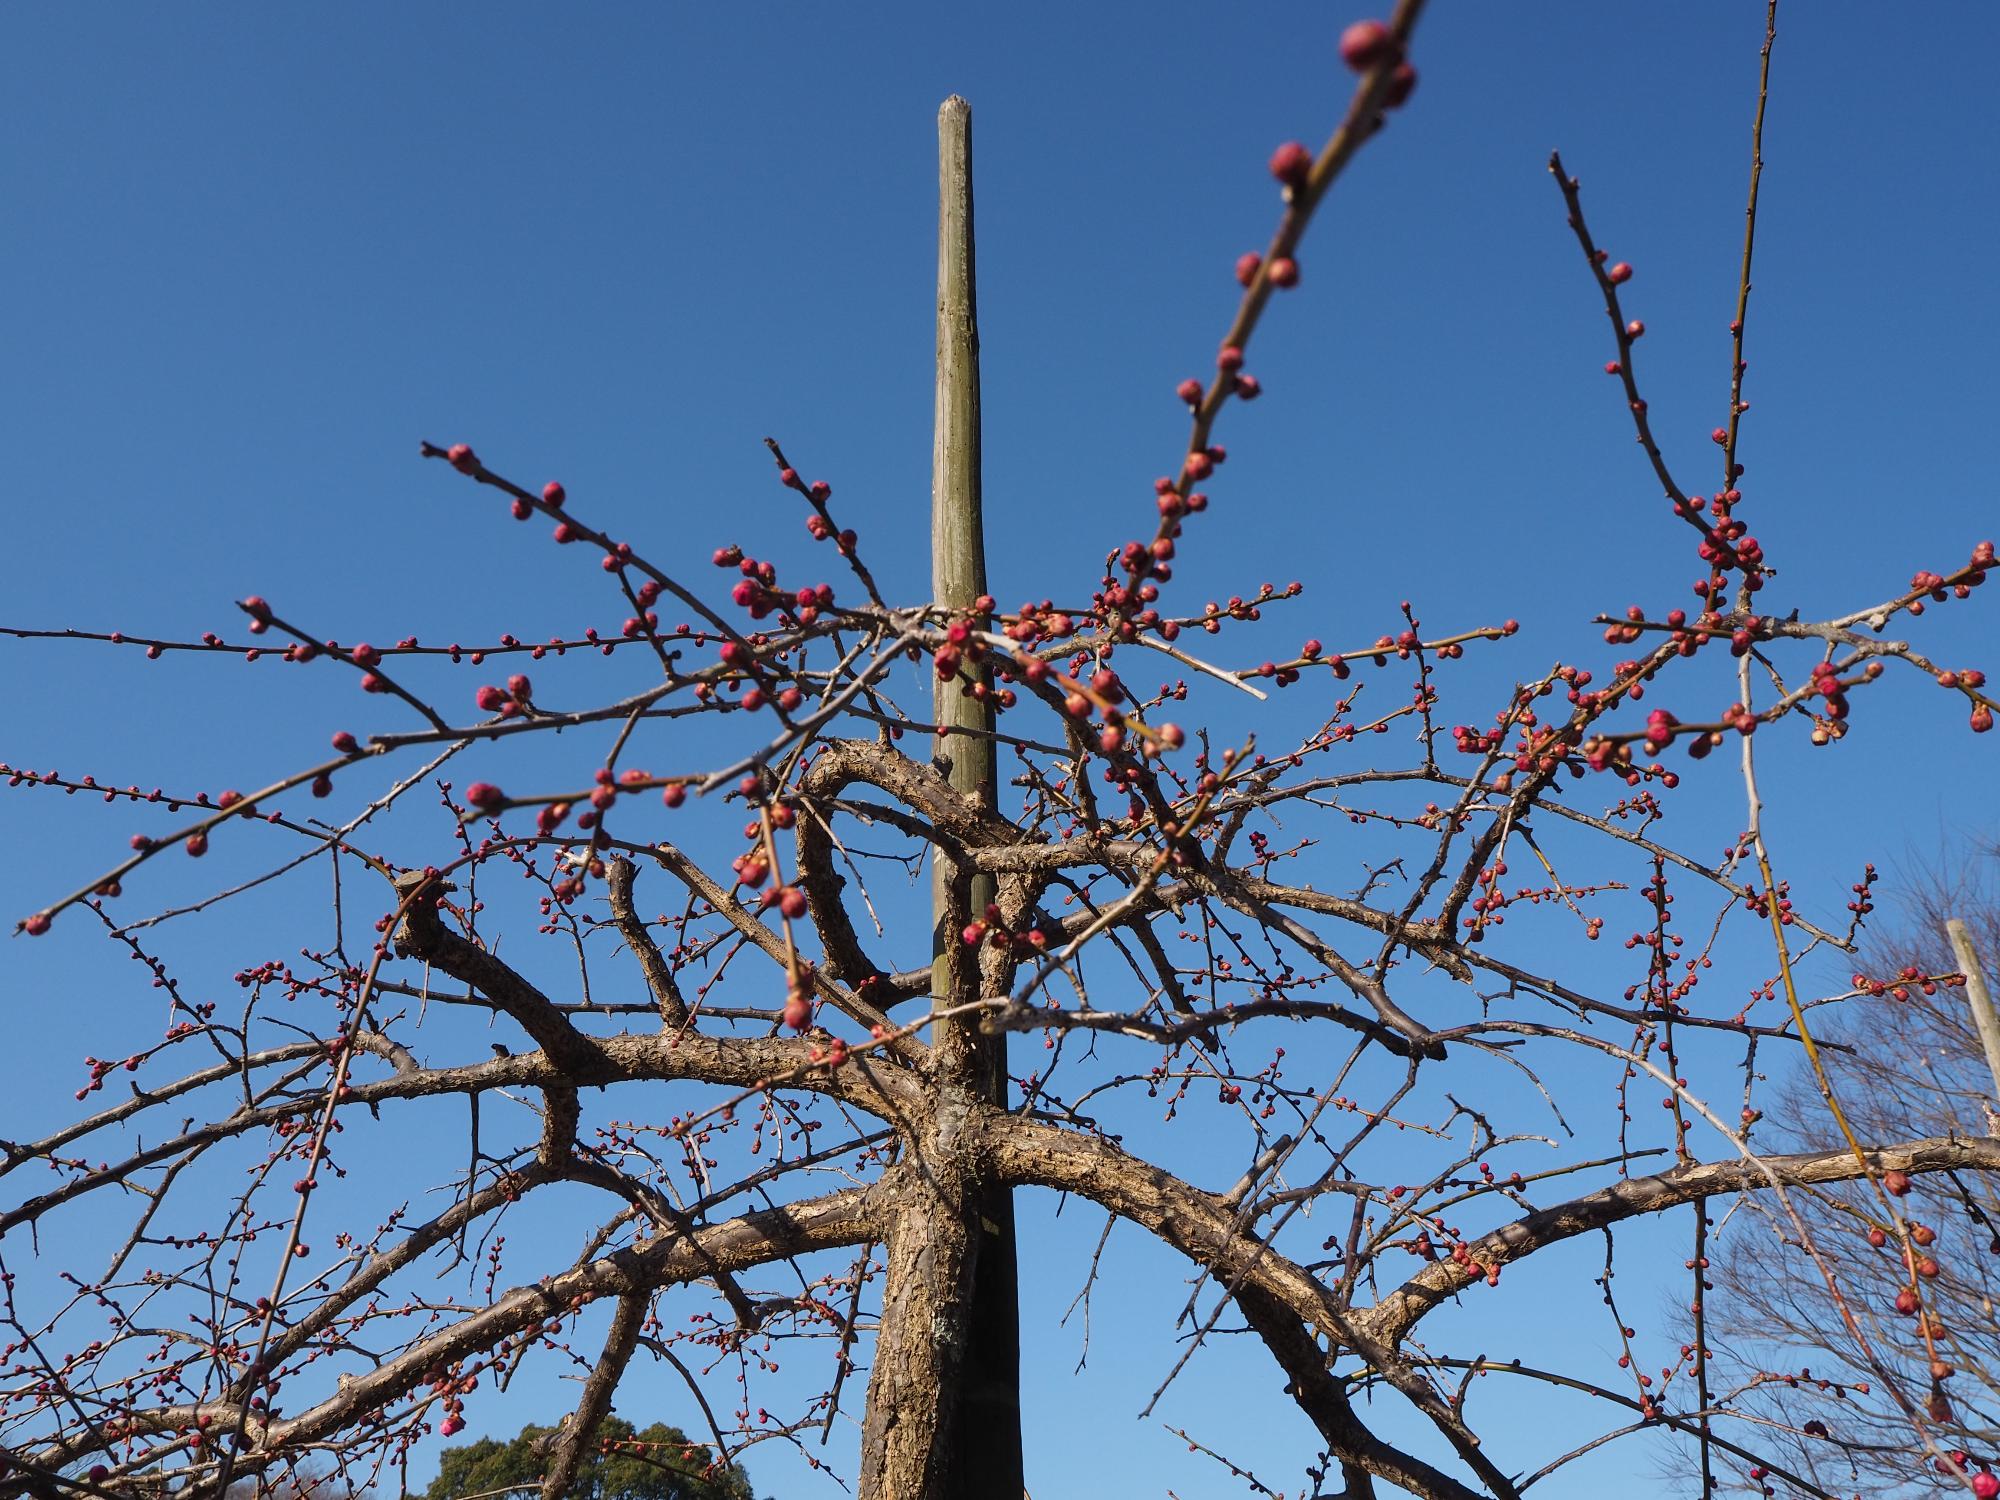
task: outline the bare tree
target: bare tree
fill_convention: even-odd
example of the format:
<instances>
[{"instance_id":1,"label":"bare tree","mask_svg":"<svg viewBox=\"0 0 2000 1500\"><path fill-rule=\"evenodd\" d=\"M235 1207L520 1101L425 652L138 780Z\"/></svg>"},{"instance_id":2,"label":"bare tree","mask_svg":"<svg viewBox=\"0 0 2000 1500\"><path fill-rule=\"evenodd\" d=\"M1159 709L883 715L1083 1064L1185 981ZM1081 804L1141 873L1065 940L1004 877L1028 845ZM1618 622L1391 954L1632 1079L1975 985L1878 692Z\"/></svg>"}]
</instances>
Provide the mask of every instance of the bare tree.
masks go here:
<instances>
[{"instance_id":1,"label":"bare tree","mask_svg":"<svg viewBox=\"0 0 2000 1500\"><path fill-rule=\"evenodd\" d=\"M1914 1244L1909 1180L1968 1181L2000 1164L1985 1132L1852 1133L1830 1149L1768 1151L1737 1080L1777 1054L1821 1059L1799 962L1851 942L1870 891L1795 887L1764 837L1756 745L1776 732L1831 746L1885 672L1929 677L1984 731L1994 708L1979 670L1940 665L1895 632L1979 589L1995 561L1990 540L1858 601L1780 601L1738 458L1766 88L1755 101L1749 205L1710 492L1686 484L1647 416L1630 265L1599 248L1563 160L1548 165L1608 334L1606 368L1662 497L1644 519L1698 556L1694 606L1596 620L1616 664L1542 666L1455 724L1442 705L1458 659L1515 634L1500 605L1460 599L1280 650L1254 644L1302 609L1298 588L1269 585L1205 605L1173 597L1176 560L1224 505L1219 420L1262 390L1247 362L1265 316L1299 280L1306 230L1359 150L1394 150L1393 112L1412 96L1418 0L1341 38L1354 92L1325 144L1276 151L1277 227L1236 269L1243 293L1210 365L1179 387L1191 426L1132 538L1092 561L1095 587L1005 607L984 593L891 604L834 494L770 444L782 496L823 544L836 585L722 545L726 602L649 547L594 525L588 497L517 481L495 450L426 442L440 482L597 557L629 615L617 637L443 646L349 644L253 595L240 640L99 638L109 650L283 656L287 670L353 680L381 725L335 735L327 758L250 792L145 791L16 769L19 786L108 796L146 819L129 853L21 923L49 943L102 931L168 999L172 1024L92 1063L85 1114L5 1143L6 1494L206 1495L307 1459L371 1489L531 1358L573 1365L581 1394L551 1449L543 1494L562 1495L623 1380L647 1366L681 1378L719 1464L762 1442L807 1445L859 1406L858 1492L870 1500L972 1493L953 1453L972 1403L1009 1404L974 1310L1008 1193L1036 1188L1086 1202L1187 1257L1196 1281L1178 1316L1186 1361L1223 1335L1259 1340L1324 1449L1316 1493L1514 1498L1585 1451L1634 1432L1687 1434L1708 1485L1753 1467L1823 1495L1711 1381L1702 1316L1678 1365L1583 1375L1540 1367L1527 1306L1518 1358L1460 1333L1454 1308L1508 1296L1504 1272L1535 1255L1651 1222L1691 1248L1688 1291L1701 1304L1709 1202L1742 1194L1773 1203L1789 1277L1824 1280L1909 1451L1947 1462L1928 1384L1807 1216L1820 1191L1849 1182L1895 1244ZM153 950L161 925L280 882L295 928L242 954L233 1008L185 987ZM1596 1395L1610 1419L1601 1432L1495 1432L1483 1393L1518 1381ZM36 1261L35 1238L97 1203L130 1217L92 1263ZM1722 859L1669 843L1662 812L1690 799L1728 806L1742 833ZM759 1401L762 1365L788 1339L824 1360L820 1392L792 1410ZM580 1224L566 1263L519 1266L502 1231L523 1211ZM1701 982L1724 931L1764 943L1754 1004ZM1330 832L1368 862L1354 889L1330 889L1306 856ZM245 882L200 884L210 847L272 852ZM882 888L925 866L937 870L942 921ZM1228 1170L1204 1166L1160 1115L1228 1143ZM1272 1492L1230 1440L1192 1433L1250 1488ZM1597 978L1606 926L1629 955L1623 994ZM364 1138L403 1148L363 1183L347 1167ZM940 421L941 473L976 435ZM140 917L119 903L175 885L174 904ZM1310 728L1288 738L1286 707L1311 694ZM1923 1282L1914 1319L1945 1341ZM1021 1035L1003 1088L997 1037Z\"/></svg>"},{"instance_id":2,"label":"bare tree","mask_svg":"<svg viewBox=\"0 0 2000 1500\"><path fill-rule=\"evenodd\" d=\"M1916 1322L1891 1316L1867 1319L1865 1343L1851 1332L1824 1286L1791 1275L1790 1230L1746 1204L1718 1243L1715 1269L1722 1328L1710 1338L1744 1409L1763 1416L1791 1464L1829 1489L1858 1488L1871 1495L1931 1493L1956 1488L1952 1475L1908 1439L1908 1424L1872 1379L1870 1357L1890 1350L1899 1368L1935 1372L1925 1406L1946 1449L1989 1457L2000 1451L2000 1316L2000 1194L1983 1174L1951 1172L1914 1179L1904 1203L1917 1256L1906 1259L1853 1183L1799 1197L1799 1214L1838 1273L1848 1303L1882 1312L1894 1308L1914 1281L1946 1331L1936 1365ZM1960 970L1943 925L1951 916L1966 919L1981 953L2000 952L2000 891L1995 889L1996 852L1990 846L1952 864L1918 869L1900 886L1893 923L1868 941L1853 982L1868 998L1827 1025L1828 1040L1842 1044L1826 1065L1853 1127L1867 1139L1931 1136L1978 1138L1993 1134L1994 1080L1962 992L1934 978ZM1810 1075L1795 1074L1774 1091L1758 1131L1792 1151L1834 1148L1840 1139Z\"/></svg>"}]
</instances>

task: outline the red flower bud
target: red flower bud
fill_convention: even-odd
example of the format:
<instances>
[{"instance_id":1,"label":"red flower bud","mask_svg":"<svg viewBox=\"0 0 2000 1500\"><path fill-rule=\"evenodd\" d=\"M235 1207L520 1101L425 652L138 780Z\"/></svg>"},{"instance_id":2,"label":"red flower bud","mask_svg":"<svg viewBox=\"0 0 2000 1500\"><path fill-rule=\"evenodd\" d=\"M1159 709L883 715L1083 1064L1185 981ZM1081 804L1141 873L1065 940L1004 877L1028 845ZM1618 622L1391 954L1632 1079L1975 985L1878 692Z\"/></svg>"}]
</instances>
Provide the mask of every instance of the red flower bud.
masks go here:
<instances>
[{"instance_id":1,"label":"red flower bud","mask_svg":"<svg viewBox=\"0 0 2000 1500\"><path fill-rule=\"evenodd\" d=\"M1272 176L1282 183L1295 187L1303 183L1311 169L1312 155L1303 144L1293 141L1281 145L1272 155L1269 165Z\"/></svg>"},{"instance_id":2,"label":"red flower bud","mask_svg":"<svg viewBox=\"0 0 2000 1500\"><path fill-rule=\"evenodd\" d=\"M1395 47L1394 36L1381 20L1370 19L1353 23L1342 34L1339 44L1340 54L1349 67L1358 72L1369 70L1392 54Z\"/></svg>"}]
</instances>

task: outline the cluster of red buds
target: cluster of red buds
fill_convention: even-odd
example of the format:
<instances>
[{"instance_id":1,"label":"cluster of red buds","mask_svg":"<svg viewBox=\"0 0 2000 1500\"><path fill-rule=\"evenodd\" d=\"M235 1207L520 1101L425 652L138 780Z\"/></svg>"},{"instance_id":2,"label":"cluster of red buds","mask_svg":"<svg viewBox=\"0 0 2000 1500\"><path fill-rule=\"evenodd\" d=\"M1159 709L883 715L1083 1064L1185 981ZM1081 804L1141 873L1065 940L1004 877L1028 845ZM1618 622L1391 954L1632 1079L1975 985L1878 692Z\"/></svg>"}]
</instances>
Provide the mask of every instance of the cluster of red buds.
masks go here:
<instances>
[{"instance_id":1,"label":"cluster of red buds","mask_svg":"<svg viewBox=\"0 0 2000 1500\"><path fill-rule=\"evenodd\" d=\"M985 908L982 917L967 924L961 932L961 940L967 947L977 947L983 944L998 949L1010 949L1016 953L1035 954L1046 952L1056 940L1056 935L1038 922L1018 931L1007 928L1001 906L989 903Z\"/></svg>"}]
</instances>

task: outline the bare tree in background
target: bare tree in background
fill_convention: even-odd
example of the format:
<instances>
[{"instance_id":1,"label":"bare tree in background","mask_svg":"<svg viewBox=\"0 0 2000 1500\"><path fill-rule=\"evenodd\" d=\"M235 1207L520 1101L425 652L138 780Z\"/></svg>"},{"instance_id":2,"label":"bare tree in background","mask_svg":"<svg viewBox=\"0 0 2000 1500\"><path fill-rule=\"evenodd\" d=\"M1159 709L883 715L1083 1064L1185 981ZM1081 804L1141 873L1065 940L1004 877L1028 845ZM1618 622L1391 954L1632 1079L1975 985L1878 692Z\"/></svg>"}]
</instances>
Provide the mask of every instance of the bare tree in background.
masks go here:
<instances>
[{"instance_id":1,"label":"bare tree in background","mask_svg":"<svg viewBox=\"0 0 2000 1500\"><path fill-rule=\"evenodd\" d=\"M1704 1487L1758 1471L1827 1494L1711 1377L1702 1315L1677 1358L1613 1303L1603 1315L1625 1358L1580 1371L1539 1364L1549 1307L1511 1294L1522 1261L1653 1231L1690 1248L1687 1292L1699 1306L1712 1200L1767 1199L1790 1238L1771 1258L1857 1318L1856 1358L1898 1418L1866 1427L1990 1495L1985 1452L1950 1461L1926 1364L1951 1342L1921 1277L1906 1316L1844 1279L1859 1225L1811 1221L1817 1192L1851 1182L1868 1225L1909 1246L1908 1181L1970 1182L2000 1166L2000 1142L1977 1129L1876 1134L1859 1114L1836 1147L1775 1152L1741 1089L1746 1066L1814 1051L1797 964L1850 943L1871 902L1865 867L1797 879L1765 838L1756 745L1793 734L1854 761L1856 786L1908 768L1839 742L1884 675L1917 676L1953 724L1992 725L1983 672L1924 654L1918 615L1968 608L1995 563L1990 539L1850 599L1786 598L1769 561L1793 528L1740 487L1747 326L1773 21L1765 23L1745 232L1715 427L1673 460L1641 394L1643 280L1593 238L1577 178L1549 161L1614 402L1657 489L1631 528L1687 550L1695 591L1596 619L1563 660L1448 715L1461 657L1512 637L1507 598L1413 601L1393 620L1306 622L1298 588L1269 584L1208 604L1176 595L1175 565L1209 526L1253 521L1256 497L1230 494L1218 421L1259 394L1252 339L1302 275L1306 230L1357 151L1394 151L1420 3L1341 37L1354 91L1326 143L1274 153L1275 231L1237 264L1237 309L1179 389L1190 434L1102 552L1044 551L1042 597L889 600L846 505L772 442L772 496L822 544L823 576L781 574L731 503L704 506L721 585L594 523L591 497L509 477L503 443L423 445L483 525L552 527L549 569L586 559L623 625L555 643L359 644L252 595L239 639L90 635L102 649L181 660L216 652L324 683L343 720L326 757L254 790L146 790L65 771L10 771L22 795L101 795L133 812L132 849L21 922L43 944L108 939L172 1015L89 1060L78 1119L7 1126L0 1495L207 1496L308 1468L365 1490L403 1481L417 1446L459 1432L528 1361L574 1377L577 1402L548 1449L542 1495L563 1496L625 1381L685 1386L672 1417L728 1464L769 1443L850 1472L863 1500L978 1494L955 1454L969 1412L1009 1406L973 1311L1007 1193L1058 1193L1181 1254L1194 1271L1158 1303L1190 1361L1221 1337L1255 1340L1324 1453L1300 1484L1318 1495L1512 1499L1606 1441L1669 1430L1696 1444ZM277 892L276 930L225 927L236 992L160 957L176 926ZM1275 1492L1239 1433L1176 1431L1250 1492ZM1729 850L1677 848L1670 808L1726 808ZM1599 1427L1520 1422L1518 1395L1595 1398ZM1755 994L1703 979L1722 942L1753 941ZM511 1231L526 1216L573 1248L538 1261ZM1083 1263L1034 1266L1090 1293L1112 1247ZM769 1378L779 1358L824 1376L802 1401ZM937 868L943 921L895 891ZM1349 885L1310 855L1337 838ZM1180 1365L1132 1403L1150 1414Z\"/></svg>"},{"instance_id":2,"label":"bare tree in background","mask_svg":"<svg viewBox=\"0 0 2000 1500\"><path fill-rule=\"evenodd\" d=\"M1772 1420L1772 1438L1793 1465L1830 1490L1880 1496L1948 1493L1963 1486L1908 1440L1908 1423L1872 1379L1871 1360L1822 1286L1798 1277L1784 1239L1795 1232L1745 1201L1719 1239L1713 1277L1721 1325L1710 1324L1718 1378L1741 1386L1741 1405ZM1868 1138L1991 1136L2000 1100L1962 990L1927 980L1959 968L1943 926L1949 916L1966 920L1981 955L2000 954L2000 852L1990 842L1955 861L1921 868L1899 883L1893 913L1862 949L1866 996L1827 1024L1828 1070L1857 1130ZM1948 1376L1937 1380L1928 1403L1943 1447L1988 1456L2000 1448L2000 1193L1986 1173L1949 1172L1915 1179L1906 1199L1926 1301L1949 1331ZM1796 1205L1856 1306L1892 1310L1912 1277L1899 1250L1884 1234L1873 1235L1870 1198L1849 1183L1799 1195ZM1807 1152L1838 1145L1837 1134L1811 1077L1796 1074L1772 1093L1757 1131L1770 1145ZM1865 1323L1870 1348L1915 1371L1929 1368L1931 1357L1911 1320L1888 1313Z\"/></svg>"}]
</instances>

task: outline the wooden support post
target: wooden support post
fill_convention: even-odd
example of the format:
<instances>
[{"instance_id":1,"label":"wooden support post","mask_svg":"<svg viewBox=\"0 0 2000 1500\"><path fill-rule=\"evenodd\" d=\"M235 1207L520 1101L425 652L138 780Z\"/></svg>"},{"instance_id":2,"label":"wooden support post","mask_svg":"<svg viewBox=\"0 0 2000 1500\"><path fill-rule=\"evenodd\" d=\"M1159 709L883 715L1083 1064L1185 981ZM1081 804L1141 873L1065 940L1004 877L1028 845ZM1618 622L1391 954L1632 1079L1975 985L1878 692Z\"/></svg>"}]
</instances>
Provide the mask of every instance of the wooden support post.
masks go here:
<instances>
[{"instance_id":1,"label":"wooden support post","mask_svg":"<svg viewBox=\"0 0 2000 1500\"><path fill-rule=\"evenodd\" d=\"M932 521L933 598L943 606L965 609L986 592L981 486L981 440L970 105L955 95L939 111L939 215ZM1019 1393L1018 1279L1011 1192L987 1186L979 1192L980 1219L962 1393L946 1463L952 1500L1020 1500L1024 1493ZM960 935L965 922L978 919L995 892L991 875L960 871L938 850L933 865L934 1008L943 1009L979 998L980 964ZM992 710L955 680L936 683L933 718L941 733L934 750L953 787L997 807L997 771ZM1005 1035L983 1035L974 1017L941 1023L933 1038L941 1068L989 1103L1005 1105L1008 1084Z\"/></svg>"},{"instance_id":2,"label":"wooden support post","mask_svg":"<svg viewBox=\"0 0 2000 1500\"><path fill-rule=\"evenodd\" d=\"M1994 1104L2000 1104L2000 1025L1967 924L1959 918L1946 920L1945 926L1959 969L1965 976L1967 997L1994 1084Z\"/></svg>"},{"instance_id":3,"label":"wooden support post","mask_svg":"<svg viewBox=\"0 0 2000 1500\"><path fill-rule=\"evenodd\" d=\"M939 218L932 519L933 599L942 606L965 609L986 591L981 484L981 419L972 184L970 105L955 95L939 111ZM941 728L935 755L948 764L951 786L996 806L993 718L988 705L965 694L959 681L938 681L934 693L934 722ZM934 931L934 1002L941 1008L949 1003L954 974L976 970L976 963L957 964L958 932ZM934 864L934 915L940 924L947 920L952 869L942 857ZM974 920L992 897L992 877L973 874L969 902ZM962 1023L951 1030L976 1032L976 1027Z\"/></svg>"}]
</instances>

